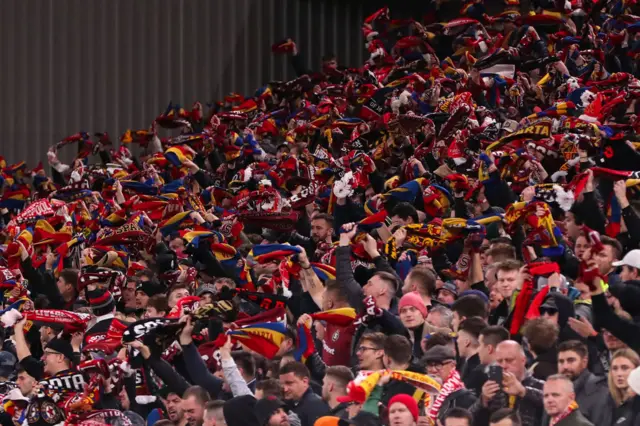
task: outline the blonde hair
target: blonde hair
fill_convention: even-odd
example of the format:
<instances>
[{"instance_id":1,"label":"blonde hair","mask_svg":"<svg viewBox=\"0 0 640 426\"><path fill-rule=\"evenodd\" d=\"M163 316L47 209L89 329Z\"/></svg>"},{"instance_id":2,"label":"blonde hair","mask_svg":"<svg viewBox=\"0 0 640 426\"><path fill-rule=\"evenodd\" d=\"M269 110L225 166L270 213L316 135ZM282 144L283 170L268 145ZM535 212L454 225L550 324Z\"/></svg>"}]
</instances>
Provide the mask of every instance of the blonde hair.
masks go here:
<instances>
[{"instance_id":1,"label":"blonde hair","mask_svg":"<svg viewBox=\"0 0 640 426\"><path fill-rule=\"evenodd\" d=\"M612 373L612 366L610 369L608 376L608 385L609 391L616 405L616 406L620 406L627 398L625 391L616 387L614 381ZM623 348L616 351L613 355L611 359L611 367L615 359L620 358L625 358L628 360L636 367L640 366L640 356L636 352L631 349L627 348Z\"/></svg>"}]
</instances>

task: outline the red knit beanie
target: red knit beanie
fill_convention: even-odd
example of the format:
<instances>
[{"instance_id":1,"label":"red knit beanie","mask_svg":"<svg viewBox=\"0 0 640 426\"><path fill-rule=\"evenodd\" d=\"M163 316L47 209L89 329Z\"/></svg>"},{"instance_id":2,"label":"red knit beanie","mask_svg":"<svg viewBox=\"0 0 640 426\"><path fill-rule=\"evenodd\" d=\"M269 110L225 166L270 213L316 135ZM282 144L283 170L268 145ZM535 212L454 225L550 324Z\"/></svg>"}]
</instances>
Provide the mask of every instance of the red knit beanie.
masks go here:
<instances>
[{"instance_id":1,"label":"red knit beanie","mask_svg":"<svg viewBox=\"0 0 640 426\"><path fill-rule=\"evenodd\" d=\"M416 292L411 292L406 294L400 299L398 307L399 312L403 307L410 306L415 307L422 314L423 318L427 318L427 309L420 295Z\"/></svg>"},{"instance_id":2,"label":"red knit beanie","mask_svg":"<svg viewBox=\"0 0 640 426\"><path fill-rule=\"evenodd\" d=\"M388 407L391 408L394 403L400 403L406 406L406 407L410 412L416 422L418 421L419 411L417 403L413 397L407 394L395 394L389 401Z\"/></svg>"}]
</instances>

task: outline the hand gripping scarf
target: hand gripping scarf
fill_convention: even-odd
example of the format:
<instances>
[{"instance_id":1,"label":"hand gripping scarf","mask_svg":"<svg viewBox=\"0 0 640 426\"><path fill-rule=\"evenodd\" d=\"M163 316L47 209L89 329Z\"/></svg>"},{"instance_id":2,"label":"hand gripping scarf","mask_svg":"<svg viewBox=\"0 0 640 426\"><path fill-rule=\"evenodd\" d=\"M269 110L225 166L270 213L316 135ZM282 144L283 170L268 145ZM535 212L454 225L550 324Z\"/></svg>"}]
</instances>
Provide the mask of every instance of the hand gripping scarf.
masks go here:
<instances>
[{"instance_id":1,"label":"hand gripping scarf","mask_svg":"<svg viewBox=\"0 0 640 426\"><path fill-rule=\"evenodd\" d=\"M428 415L431 420L435 423L437 419L438 413L445 399L450 395L460 389L464 388L464 383L463 383L457 370L453 370L442 386L439 393L429 411Z\"/></svg>"}]
</instances>

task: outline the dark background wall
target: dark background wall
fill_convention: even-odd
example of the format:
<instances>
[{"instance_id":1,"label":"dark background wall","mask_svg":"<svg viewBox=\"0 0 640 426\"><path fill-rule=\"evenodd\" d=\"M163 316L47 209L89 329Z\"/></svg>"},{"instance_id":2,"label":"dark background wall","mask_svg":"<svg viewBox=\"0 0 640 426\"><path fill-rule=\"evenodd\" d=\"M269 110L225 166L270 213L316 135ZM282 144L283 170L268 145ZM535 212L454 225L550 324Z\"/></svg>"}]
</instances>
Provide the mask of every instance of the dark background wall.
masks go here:
<instances>
[{"instance_id":1,"label":"dark background wall","mask_svg":"<svg viewBox=\"0 0 640 426\"><path fill-rule=\"evenodd\" d=\"M46 161L47 148L65 136L81 131L108 131L114 140L127 128L144 128L164 109L170 100L189 108L194 101L211 102L233 91L248 95L267 81L293 78L292 71L285 57L271 55L270 45L288 36L296 39L309 67L318 69L322 53L334 51L346 65L360 65L366 57L360 27L365 16L380 5L375 2L357 1L285 0L3 0L0 4L0 152L10 163L25 159L31 168L40 160ZM61 158L68 160L74 149L67 147Z\"/></svg>"}]
</instances>

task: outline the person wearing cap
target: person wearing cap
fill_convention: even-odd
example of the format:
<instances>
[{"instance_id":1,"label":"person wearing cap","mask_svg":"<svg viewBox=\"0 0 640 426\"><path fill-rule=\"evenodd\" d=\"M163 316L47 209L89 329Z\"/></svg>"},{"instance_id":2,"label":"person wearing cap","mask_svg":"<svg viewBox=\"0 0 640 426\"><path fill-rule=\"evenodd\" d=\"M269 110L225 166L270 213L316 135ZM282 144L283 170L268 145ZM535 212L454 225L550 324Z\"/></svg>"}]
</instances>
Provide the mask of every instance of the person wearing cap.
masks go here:
<instances>
[{"instance_id":1,"label":"person wearing cap","mask_svg":"<svg viewBox=\"0 0 640 426\"><path fill-rule=\"evenodd\" d=\"M196 290L195 295L201 298L203 304L210 304L213 300L213 296L217 293L215 284L206 283L202 283Z\"/></svg>"},{"instance_id":2,"label":"person wearing cap","mask_svg":"<svg viewBox=\"0 0 640 426\"><path fill-rule=\"evenodd\" d=\"M442 387L439 393L435 399L431 411L435 413L442 423L444 415L449 408L454 407L469 408L476 402L476 398L470 390L466 389L458 371L456 369L456 356L454 350L447 346L438 345L431 348L424 354L423 361L425 361L427 366L427 373L432 376L439 378L442 383Z\"/></svg>"},{"instance_id":3,"label":"person wearing cap","mask_svg":"<svg viewBox=\"0 0 640 426\"><path fill-rule=\"evenodd\" d=\"M23 318L14 325L15 344L18 360L27 373L38 381L45 379L55 386L61 387L68 391L75 392L82 392L84 388L84 380L82 375L78 374L71 374L76 370L71 368L76 357L70 341L63 338L56 338L50 341L44 349L44 353L42 357L43 362L39 362L32 356L24 335L24 327L27 320Z\"/></svg>"},{"instance_id":4,"label":"person wearing cap","mask_svg":"<svg viewBox=\"0 0 640 426\"><path fill-rule=\"evenodd\" d=\"M113 296L109 290L102 288L89 286L85 292L87 300L95 317L95 324L85 332L83 342L84 345L95 343L106 340L108 331L114 316L116 306Z\"/></svg>"},{"instance_id":5,"label":"person wearing cap","mask_svg":"<svg viewBox=\"0 0 640 426\"><path fill-rule=\"evenodd\" d=\"M457 285L451 281L446 281L444 285L437 290L437 299L439 302L449 306L453 304L457 298L458 294Z\"/></svg>"},{"instance_id":6,"label":"person wearing cap","mask_svg":"<svg viewBox=\"0 0 640 426\"><path fill-rule=\"evenodd\" d=\"M400 300L398 306L400 319L408 331L413 350L413 354L417 357L422 357L422 352L421 343L426 335L433 331L430 325L426 323L427 309L420 295L416 292L412 292L404 295Z\"/></svg>"},{"instance_id":7,"label":"person wearing cap","mask_svg":"<svg viewBox=\"0 0 640 426\"><path fill-rule=\"evenodd\" d=\"M288 416L285 410L286 404L277 398L268 397L257 401L254 409L258 422L258 426L289 426L290 424Z\"/></svg>"},{"instance_id":8,"label":"person wearing cap","mask_svg":"<svg viewBox=\"0 0 640 426\"><path fill-rule=\"evenodd\" d=\"M419 411L417 403L414 398L406 394L398 394L391 398L388 405L389 419L389 426L413 426L417 425L419 415Z\"/></svg>"},{"instance_id":9,"label":"person wearing cap","mask_svg":"<svg viewBox=\"0 0 640 426\"><path fill-rule=\"evenodd\" d=\"M161 294L165 292L166 288L158 283L154 280L142 280L137 284L136 291L136 309L142 310L146 308L149 298L157 294Z\"/></svg>"}]
</instances>

